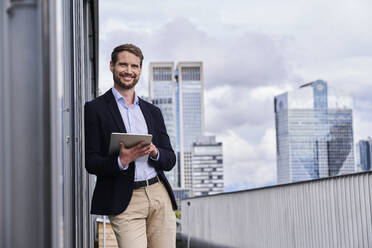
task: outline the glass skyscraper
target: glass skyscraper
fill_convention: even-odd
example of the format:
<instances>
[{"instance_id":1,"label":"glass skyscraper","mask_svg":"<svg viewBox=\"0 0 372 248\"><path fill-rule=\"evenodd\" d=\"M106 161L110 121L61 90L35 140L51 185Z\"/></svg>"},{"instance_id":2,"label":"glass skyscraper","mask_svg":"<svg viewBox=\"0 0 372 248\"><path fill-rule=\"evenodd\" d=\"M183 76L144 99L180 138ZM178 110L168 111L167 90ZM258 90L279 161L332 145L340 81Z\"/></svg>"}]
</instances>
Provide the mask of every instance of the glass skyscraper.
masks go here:
<instances>
[{"instance_id":1,"label":"glass skyscraper","mask_svg":"<svg viewBox=\"0 0 372 248\"><path fill-rule=\"evenodd\" d=\"M149 82L150 100L161 109L164 117L168 133L171 139L172 145L177 155L177 166L167 175L173 186L182 188L191 189L191 159L192 145L196 138L203 134L204 126L204 86L202 62L179 62L175 70L173 62L152 62L150 66Z\"/></svg>"},{"instance_id":2,"label":"glass skyscraper","mask_svg":"<svg viewBox=\"0 0 372 248\"><path fill-rule=\"evenodd\" d=\"M159 107L163 115L164 120L171 143L174 150L176 151L178 146L177 143L176 115L176 108L175 95L176 91L175 86L174 67L174 63L170 62L158 62L154 63L150 63L149 78L149 95L150 99L155 105ZM175 168L169 172L165 172L166 175L172 187L179 187L179 167L175 165Z\"/></svg>"},{"instance_id":3,"label":"glass skyscraper","mask_svg":"<svg viewBox=\"0 0 372 248\"><path fill-rule=\"evenodd\" d=\"M274 100L275 110L276 136L277 146L277 179L278 183L283 183L313 179L324 177L332 176L354 172L353 126L352 113L353 102L352 98L336 88L330 88L325 81L319 80L302 86L297 90L276 96Z\"/></svg>"},{"instance_id":4,"label":"glass skyscraper","mask_svg":"<svg viewBox=\"0 0 372 248\"><path fill-rule=\"evenodd\" d=\"M204 85L202 77L202 62L180 62L177 66L178 77L177 78L177 83L179 91L178 94L180 101L179 111L180 113L181 131L183 131L183 140L184 150L187 152L191 152L193 143L198 136L202 135L204 127Z\"/></svg>"},{"instance_id":5,"label":"glass skyscraper","mask_svg":"<svg viewBox=\"0 0 372 248\"><path fill-rule=\"evenodd\" d=\"M192 189L192 146L196 139L204 133L204 90L203 67L202 62L179 62L177 66L176 87L178 89L177 93L178 99L176 100L178 103L177 110L178 116L177 120L179 129L180 157L181 170L183 171L182 185L187 189Z\"/></svg>"}]
</instances>

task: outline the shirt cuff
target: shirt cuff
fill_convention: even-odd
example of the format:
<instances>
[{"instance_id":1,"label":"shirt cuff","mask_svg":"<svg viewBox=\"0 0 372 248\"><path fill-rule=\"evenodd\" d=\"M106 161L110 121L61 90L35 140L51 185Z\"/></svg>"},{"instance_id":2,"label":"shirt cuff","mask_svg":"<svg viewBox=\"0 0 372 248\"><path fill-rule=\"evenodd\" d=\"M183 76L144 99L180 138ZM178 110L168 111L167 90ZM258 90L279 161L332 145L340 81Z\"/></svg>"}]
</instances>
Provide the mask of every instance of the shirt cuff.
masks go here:
<instances>
[{"instance_id":1,"label":"shirt cuff","mask_svg":"<svg viewBox=\"0 0 372 248\"><path fill-rule=\"evenodd\" d=\"M151 160L156 161L158 161L160 156L160 153L158 149L156 147L157 151L157 157L155 158L154 159L151 155L149 156Z\"/></svg>"},{"instance_id":2,"label":"shirt cuff","mask_svg":"<svg viewBox=\"0 0 372 248\"><path fill-rule=\"evenodd\" d=\"M130 165L123 166L120 161L120 156L118 156L118 165L121 171L122 170L127 170L129 166Z\"/></svg>"}]
</instances>

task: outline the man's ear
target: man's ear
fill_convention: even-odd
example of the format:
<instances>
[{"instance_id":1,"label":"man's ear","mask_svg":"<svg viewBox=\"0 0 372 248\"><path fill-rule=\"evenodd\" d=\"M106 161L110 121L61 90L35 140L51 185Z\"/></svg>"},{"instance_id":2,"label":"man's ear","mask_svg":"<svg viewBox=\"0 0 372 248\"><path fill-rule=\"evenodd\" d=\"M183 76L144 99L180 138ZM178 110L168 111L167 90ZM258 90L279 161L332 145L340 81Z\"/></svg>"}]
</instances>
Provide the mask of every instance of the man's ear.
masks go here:
<instances>
[{"instance_id":1,"label":"man's ear","mask_svg":"<svg viewBox=\"0 0 372 248\"><path fill-rule=\"evenodd\" d=\"M110 61L110 71L113 72L114 67L112 61Z\"/></svg>"}]
</instances>

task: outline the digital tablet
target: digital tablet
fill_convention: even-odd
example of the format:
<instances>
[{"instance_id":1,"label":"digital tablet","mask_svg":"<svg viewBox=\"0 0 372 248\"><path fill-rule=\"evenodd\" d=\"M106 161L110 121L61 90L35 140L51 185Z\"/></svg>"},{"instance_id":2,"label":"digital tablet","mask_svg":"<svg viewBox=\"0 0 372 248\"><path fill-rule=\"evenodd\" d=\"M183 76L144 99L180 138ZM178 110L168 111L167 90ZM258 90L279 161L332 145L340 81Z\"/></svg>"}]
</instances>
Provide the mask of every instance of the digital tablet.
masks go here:
<instances>
[{"instance_id":1,"label":"digital tablet","mask_svg":"<svg viewBox=\"0 0 372 248\"><path fill-rule=\"evenodd\" d=\"M142 141L146 144L150 144L152 140L152 135L150 134L138 134L118 133L111 133L109 151L109 155L115 154L119 154L120 146L120 142L124 143L126 148L130 148L136 145ZM141 161L146 162L148 159L148 154L137 159L136 161Z\"/></svg>"}]
</instances>

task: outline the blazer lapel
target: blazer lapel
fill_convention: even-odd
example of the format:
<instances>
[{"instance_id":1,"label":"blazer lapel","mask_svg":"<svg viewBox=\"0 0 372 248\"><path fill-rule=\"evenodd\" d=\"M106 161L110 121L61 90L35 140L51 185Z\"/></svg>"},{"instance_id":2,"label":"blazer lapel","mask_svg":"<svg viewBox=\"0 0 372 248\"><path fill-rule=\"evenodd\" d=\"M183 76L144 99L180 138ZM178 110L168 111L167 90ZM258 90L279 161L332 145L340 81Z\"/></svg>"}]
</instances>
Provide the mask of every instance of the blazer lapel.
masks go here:
<instances>
[{"instance_id":1,"label":"blazer lapel","mask_svg":"<svg viewBox=\"0 0 372 248\"><path fill-rule=\"evenodd\" d=\"M139 98L139 105L145 119L148 131L148 133L153 135L154 133L154 128L153 119L150 117L152 116L150 111L146 106L141 98Z\"/></svg>"},{"instance_id":2,"label":"blazer lapel","mask_svg":"<svg viewBox=\"0 0 372 248\"><path fill-rule=\"evenodd\" d=\"M114 96L111 89L105 93L105 98L108 105L108 108L111 113L114 120L121 133L126 133L126 129L123 121L119 110Z\"/></svg>"}]
</instances>

